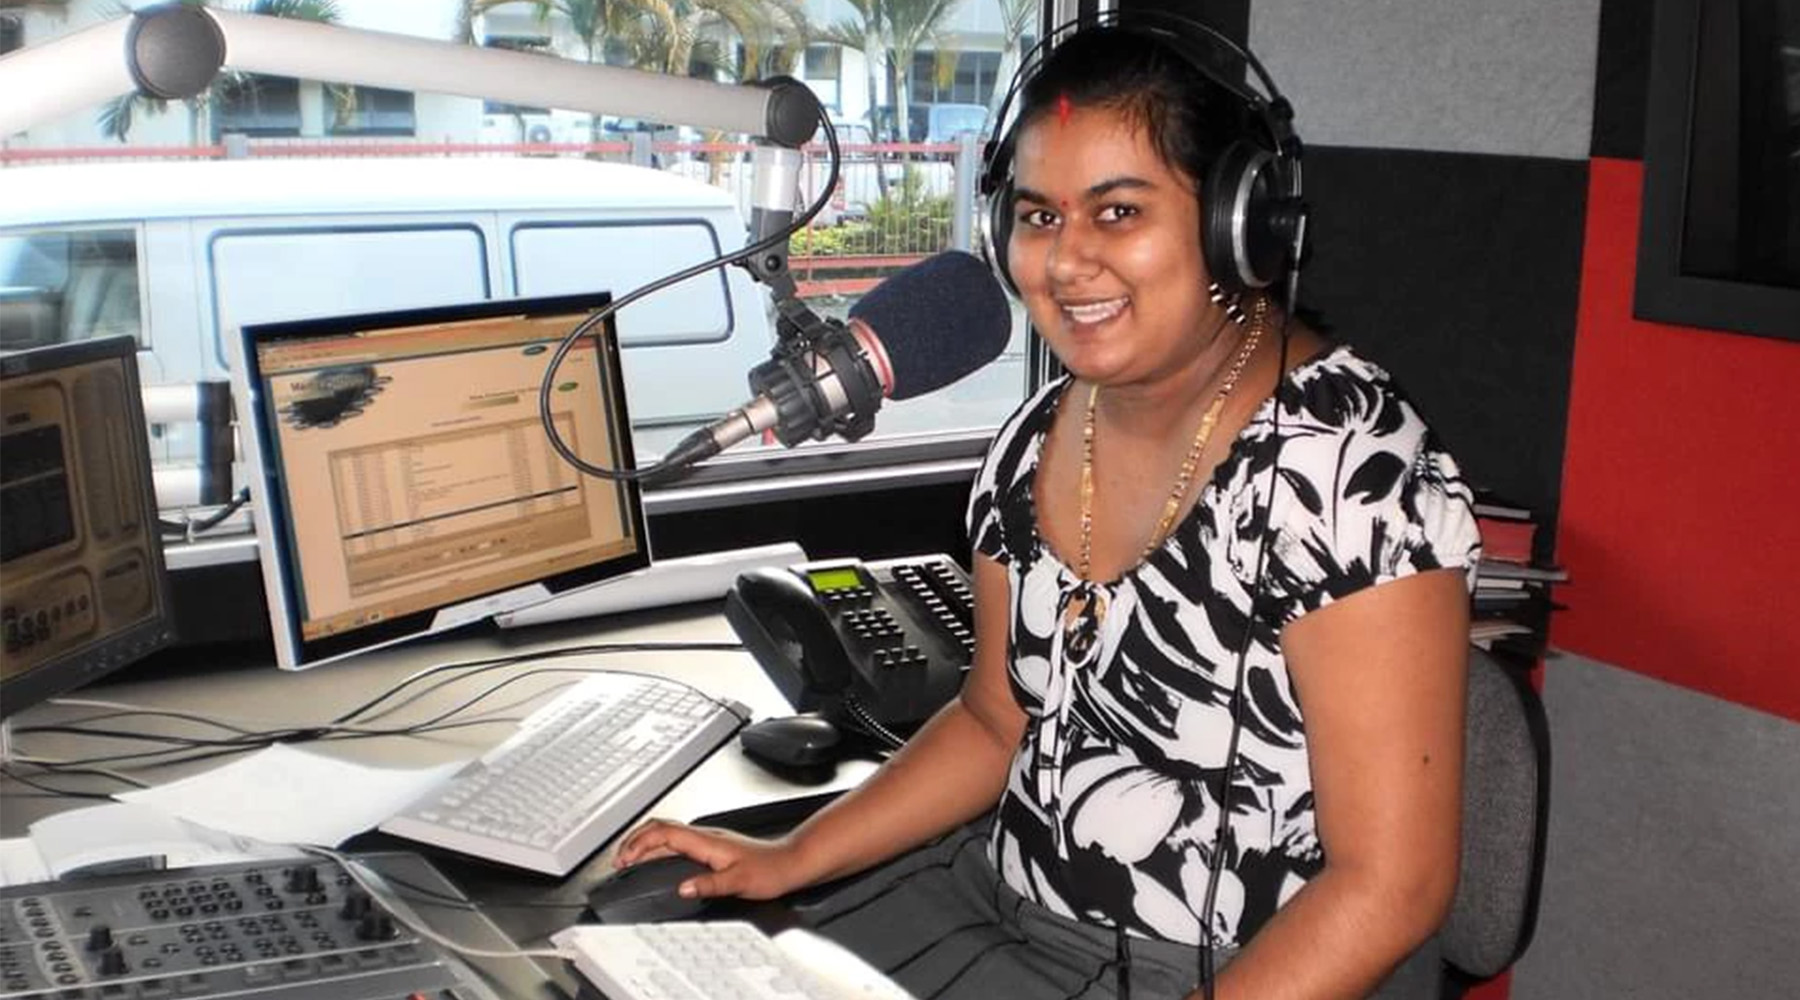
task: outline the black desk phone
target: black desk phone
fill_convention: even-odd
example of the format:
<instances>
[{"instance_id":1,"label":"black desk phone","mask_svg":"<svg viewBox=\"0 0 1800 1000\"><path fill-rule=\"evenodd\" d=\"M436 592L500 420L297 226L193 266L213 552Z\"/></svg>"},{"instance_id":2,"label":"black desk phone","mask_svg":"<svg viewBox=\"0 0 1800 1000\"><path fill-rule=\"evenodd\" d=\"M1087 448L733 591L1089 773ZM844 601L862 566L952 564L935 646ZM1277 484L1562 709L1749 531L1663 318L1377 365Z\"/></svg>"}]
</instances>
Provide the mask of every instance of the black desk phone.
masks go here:
<instances>
[{"instance_id":1,"label":"black desk phone","mask_svg":"<svg viewBox=\"0 0 1800 1000\"><path fill-rule=\"evenodd\" d=\"M726 597L726 617L782 694L800 711L815 711L895 745L959 692L974 650L972 591L967 573L948 556L933 554L864 563L853 559L810 562L782 569L758 569L739 575Z\"/></svg>"}]
</instances>

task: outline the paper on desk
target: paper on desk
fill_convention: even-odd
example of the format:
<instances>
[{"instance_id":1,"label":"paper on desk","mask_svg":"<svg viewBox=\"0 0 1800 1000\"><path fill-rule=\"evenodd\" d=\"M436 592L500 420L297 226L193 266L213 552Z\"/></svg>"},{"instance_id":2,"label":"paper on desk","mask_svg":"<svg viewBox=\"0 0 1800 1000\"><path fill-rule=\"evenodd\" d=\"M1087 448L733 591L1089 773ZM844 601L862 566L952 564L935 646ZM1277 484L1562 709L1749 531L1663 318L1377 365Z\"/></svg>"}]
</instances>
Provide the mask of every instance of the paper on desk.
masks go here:
<instances>
[{"instance_id":1,"label":"paper on desk","mask_svg":"<svg viewBox=\"0 0 1800 1000\"><path fill-rule=\"evenodd\" d=\"M351 763L277 744L255 754L194 777L151 788L118 794L118 799L155 805L167 812L208 827L273 843L294 843L333 847L385 820L462 767L462 761L421 769L391 769Z\"/></svg>"},{"instance_id":2,"label":"paper on desk","mask_svg":"<svg viewBox=\"0 0 1800 1000\"><path fill-rule=\"evenodd\" d=\"M47 881L54 877L30 837L17 837L0 840L0 887Z\"/></svg>"},{"instance_id":3,"label":"paper on desk","mask_svg":"<svg viewBox=\"0 0 1800 1000\"><path fill-rule=\"evenodd\" d=\"M184 868L195 865L299 856L298 850L223 833L169 815L149 805L117 802L60 812L31 823L28 836L0 842L0 885L14 885L81 875Z\"/></svg>"}]
</instances>

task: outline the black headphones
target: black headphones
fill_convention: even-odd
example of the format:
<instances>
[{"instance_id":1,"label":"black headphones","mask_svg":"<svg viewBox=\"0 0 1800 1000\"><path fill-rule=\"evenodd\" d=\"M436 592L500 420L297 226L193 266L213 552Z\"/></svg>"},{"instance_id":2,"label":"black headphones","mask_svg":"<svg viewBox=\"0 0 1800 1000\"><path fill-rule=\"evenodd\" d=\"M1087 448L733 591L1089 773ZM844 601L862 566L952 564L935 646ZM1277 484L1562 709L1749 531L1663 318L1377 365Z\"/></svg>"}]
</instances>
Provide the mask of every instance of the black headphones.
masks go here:
<instances>
[{"instance_id":1,"label":"black headphones","mask_svg":"<svg viewBox=\"0 0 1800 1000\"><path fill-rule=\"evenodd\" d=\"M1013 222L1012 171L1018 128L1016 103L1054 46L1078 32L1098 28L1131 34L1174 55L1235 98L1264 123L1267 136L1242 137L1229 144L1200 181L1202 250L1209 274L1226 294L1238 294L1272 285L1299 262L1303 244L1305 210L1301 181L1301 144L1292 127L1292 108L1260 63L1247 49L1203 23L1163 12L1134 12L1128 16L1109 10L1096 20L1072 21L1053 29L1026 54L996 113L994 135L985 145L979 185L984 256L1009 290L1019 293L1007 267L1006 254ZM1240 58L1261 82L1266 98L1224 77L1204 56L1211 49Z\"/></svg>"}]
</instances>

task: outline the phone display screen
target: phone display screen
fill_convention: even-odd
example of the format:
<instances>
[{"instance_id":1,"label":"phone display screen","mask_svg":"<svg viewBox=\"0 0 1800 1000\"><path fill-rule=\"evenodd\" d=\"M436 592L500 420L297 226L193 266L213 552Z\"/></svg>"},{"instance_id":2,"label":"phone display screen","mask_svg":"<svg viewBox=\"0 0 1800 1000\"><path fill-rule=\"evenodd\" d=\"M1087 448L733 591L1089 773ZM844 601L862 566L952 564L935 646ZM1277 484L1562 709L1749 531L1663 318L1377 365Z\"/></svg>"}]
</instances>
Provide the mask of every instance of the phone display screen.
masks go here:
<instances>
[{"instance_id":1,"label":"phone display screen","mask_svg":"<svg viewBox=\"0 0 1800 1000\"><path fill-rule=\"evenodd\" d=\"M815 592L820 594L860 588L864 585L861 576L853 567L838 568L809 571L807 577Z\"/></svg>"}]
</instances>

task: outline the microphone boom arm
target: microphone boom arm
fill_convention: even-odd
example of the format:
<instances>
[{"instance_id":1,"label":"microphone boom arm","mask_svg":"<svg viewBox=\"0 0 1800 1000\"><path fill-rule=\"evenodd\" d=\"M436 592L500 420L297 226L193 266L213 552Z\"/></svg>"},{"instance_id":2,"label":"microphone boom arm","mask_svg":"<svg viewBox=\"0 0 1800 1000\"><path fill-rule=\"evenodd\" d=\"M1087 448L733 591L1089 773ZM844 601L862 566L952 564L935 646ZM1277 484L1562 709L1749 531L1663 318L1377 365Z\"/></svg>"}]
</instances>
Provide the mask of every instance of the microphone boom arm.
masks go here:
<instances>
[{"instance_id":1,"label":"microphone boom arm","mask_svg":"<svg viewBox=\"0 0 1800 1000\"><path fill-rule=\"evenodd\" d=\"M751 135L796 149L810 139L820 118L818 101L804 85L787 79L770 85L736 85L439 40L204 7L169 4L110 20L0 58L0 136L136 91L161 99L188 99L205 91L221 69L401 90L448 94L627 117Z\"/></svg>"}]
</instances>

